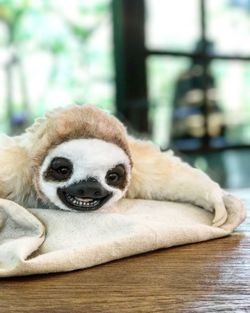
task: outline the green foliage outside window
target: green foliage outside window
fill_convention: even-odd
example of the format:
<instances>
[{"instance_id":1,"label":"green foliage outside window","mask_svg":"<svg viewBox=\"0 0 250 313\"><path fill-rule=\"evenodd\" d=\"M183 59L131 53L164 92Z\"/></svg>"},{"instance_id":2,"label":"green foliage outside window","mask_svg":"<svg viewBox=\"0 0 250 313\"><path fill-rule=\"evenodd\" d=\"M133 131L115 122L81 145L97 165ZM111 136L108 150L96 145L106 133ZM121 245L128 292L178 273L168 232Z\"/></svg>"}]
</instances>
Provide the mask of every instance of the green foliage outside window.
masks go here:
<instances>
[{"instance_id":1,"label":"green foliage outside window","mask_svg":"<svg viewBox=\"0 0 250 313\"><path fill-rule=\"evenodd\" d=\"M18 132L35 118L41 115L46 111L61 106L77 103L93 103L108 111L114 111L113 102L114 93L113 86L113 71L110 0L73 0L69 1L51 0L0 0L0 78L1 82L0 93L0 130L6 130L11 125L11 132Z\"/></svg>"}]
</instances>

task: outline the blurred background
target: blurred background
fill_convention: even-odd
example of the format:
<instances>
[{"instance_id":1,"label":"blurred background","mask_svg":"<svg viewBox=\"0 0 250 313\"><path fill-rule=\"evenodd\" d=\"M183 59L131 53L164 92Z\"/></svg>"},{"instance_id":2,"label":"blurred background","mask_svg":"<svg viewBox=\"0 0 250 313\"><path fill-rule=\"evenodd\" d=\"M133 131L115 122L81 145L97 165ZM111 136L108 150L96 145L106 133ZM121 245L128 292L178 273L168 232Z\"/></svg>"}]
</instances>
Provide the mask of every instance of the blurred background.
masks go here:
<instances>
[{"instance_id":1,"label":"blurred background","mask_svg":"<svg viewBox=\"0 0 250 313\"><path fill-rule=\"evenodd\" d=\"M250 169L248 165L250 157L250 0L73 0L69 1L51 0L0 0L0 131L12 134L19 134L38 117L43 115L45 111L70 104L92 103L115 115L125 123L131 133L140 137L151 139L164 150L170 148L191 164L205 171L226 188L242 188L250 186Z\"/></svg>"}]
</instances>

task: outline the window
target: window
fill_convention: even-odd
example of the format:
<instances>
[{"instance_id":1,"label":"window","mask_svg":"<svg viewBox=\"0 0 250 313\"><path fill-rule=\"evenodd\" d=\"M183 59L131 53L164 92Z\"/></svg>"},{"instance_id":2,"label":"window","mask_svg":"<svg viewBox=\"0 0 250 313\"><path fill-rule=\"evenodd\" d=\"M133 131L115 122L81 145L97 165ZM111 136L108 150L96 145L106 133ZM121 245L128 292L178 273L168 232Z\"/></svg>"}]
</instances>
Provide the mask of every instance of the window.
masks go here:
<instances>
[{"instance_id":1,"label":"window","mask_svg":"<svg viewBox=\"0 0 250 313\"><path fill-rule=\"evenodd\" d=\"M250 1L206 0L173 1L145 0L147 15L146 22L146 48L149 56L147 60L147 73L149 84L149 106L154 112L152 122L154 131L153 138L165 147L169 142L171 135L179 136L180 140L175 140L175 145L183 151L188 146L195 149L204 148L223 147L235 145L248 145L250 141L250 105L249 90L250 78L249 74L250 56L250 36L249 25ZM177 134L171 134L170 130L166 128L173 115L182 115L179 119L174 117L174 127ZM196 141L185 142L188 136L202 140ZM200 104L203 108L197 111L199 98L203 99ZM158 115L165 116L160 125ZM179 102L183 102L182 107Z\"/></svg>"}]
</instances>

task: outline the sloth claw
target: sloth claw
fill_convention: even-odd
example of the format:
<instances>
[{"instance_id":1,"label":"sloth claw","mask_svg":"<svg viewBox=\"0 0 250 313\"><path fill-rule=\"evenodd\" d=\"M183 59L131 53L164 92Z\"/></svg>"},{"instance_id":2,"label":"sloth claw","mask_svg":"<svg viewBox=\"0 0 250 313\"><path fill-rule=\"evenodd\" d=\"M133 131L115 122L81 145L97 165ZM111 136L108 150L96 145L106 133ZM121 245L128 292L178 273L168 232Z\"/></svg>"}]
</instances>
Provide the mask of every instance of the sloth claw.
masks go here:
<instances>
[{"instance_id":1,"label":"sloth claw","mask_svg":"<svg viewBox=\"0 0 250 313\"><path fill-rule=\"evenodd\" d=\"M215 215L213 221L213 226L218 227L222 226L226 221L228 216L227 211L223 202L224 201L220 201L220 203L216 203L214 209Z\"/></svg>"}]
</instances>

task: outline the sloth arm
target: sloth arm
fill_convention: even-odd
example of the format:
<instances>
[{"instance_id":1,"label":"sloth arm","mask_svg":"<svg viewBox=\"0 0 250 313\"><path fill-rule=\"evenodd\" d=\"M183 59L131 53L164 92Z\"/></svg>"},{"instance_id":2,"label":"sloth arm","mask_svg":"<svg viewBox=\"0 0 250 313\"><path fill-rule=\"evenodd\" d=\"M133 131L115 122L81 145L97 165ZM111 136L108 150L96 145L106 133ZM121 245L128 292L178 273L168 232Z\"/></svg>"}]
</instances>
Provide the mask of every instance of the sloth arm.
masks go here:
<instances>
[{"instance_id":1,"label":"sloth arm","mask_svg":"<svg viewBox=\"0 0 250 313\"><path fill-rule=\"evenodd\" d=\"M133 164L133 168L131 177L131 181L126 196L128 198L135 198L159 200L165 200L187 202L197 205L215 213L213 224L218 227L223 224L227 218L227 212L223 201L224 191L220 188L218 184L211 180L206 174L199 170L192 167L173 155L172 151L164 152L150 142L137 140L129 137L129 145L131 152Z\"/></svg>"},{"instance_id":2,"label":"sloth arm","mask_svg":"<svg viewBox=\"0 0 250 313\"><path fill-rule=\"evenodd\" d=\"M19 145L17 141L13 138L4 135L0 135L0 198L3 198L15 201L22 204L24 198L26 198L31 194L32 184L30 172L31 170L31 164L28 151Z\"/></svg>"}]
</instances>

